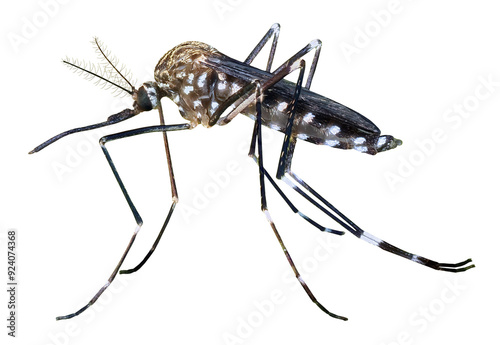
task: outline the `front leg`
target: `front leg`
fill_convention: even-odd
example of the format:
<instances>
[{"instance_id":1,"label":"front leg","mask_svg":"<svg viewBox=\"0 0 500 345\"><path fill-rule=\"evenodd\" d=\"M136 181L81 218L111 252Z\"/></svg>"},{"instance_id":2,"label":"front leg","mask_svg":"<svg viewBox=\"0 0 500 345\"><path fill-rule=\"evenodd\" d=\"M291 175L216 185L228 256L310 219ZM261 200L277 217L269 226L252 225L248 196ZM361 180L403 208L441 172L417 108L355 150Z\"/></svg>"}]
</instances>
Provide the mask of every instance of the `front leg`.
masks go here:
<instances>
[{"instance_id":1,"label":"front leg","mask_svg":"<svg viewBox=\"0 0 500 345\"><path fill-rule=\"evenodd\" d=\"M107 281L87 304L76 312L63 316L58 316L55 320L59 320L72 318L80 314L93 305L112 282L116 276L132 245L143 223L142 219L127 191L123 182L105 145L108 142L133 136L149 133L184 130L192 128L190 124L182 124L178 125L163 125L146 127L113 134L102 137L99 141L104 154L107 160L124 196L133 214L137 225L129 242L117 265L110 276Z\"/></svg>"}]
</instances>

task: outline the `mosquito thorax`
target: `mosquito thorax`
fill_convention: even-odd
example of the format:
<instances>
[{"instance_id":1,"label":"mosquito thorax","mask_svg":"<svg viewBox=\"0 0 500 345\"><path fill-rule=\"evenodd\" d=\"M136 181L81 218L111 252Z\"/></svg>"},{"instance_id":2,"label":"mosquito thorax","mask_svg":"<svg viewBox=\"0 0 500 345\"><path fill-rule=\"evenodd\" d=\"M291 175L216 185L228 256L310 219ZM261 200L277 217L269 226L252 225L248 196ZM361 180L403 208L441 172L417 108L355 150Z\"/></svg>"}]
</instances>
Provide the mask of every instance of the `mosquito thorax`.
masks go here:
<instances>
[{"instance_id":1,"label":"mosquito thorax","mask_svg":"<svg viewBox=\"0 0 500 345\"><path fill-rule=\"evenodd\" d=\"M223 56L216 49L202 42L188 41L173 48L162 57L155 68L155 79L162 94L169 98L177 105L181 116L195 126L200 124L206 127L211 127L216 117L216 112L219 106L241 87L235 78L215 70L206 64L207 60Z\"/></svg>"},{"instance_id":2,"label":"mosquito thorax","mask_svg":"<svg viewBox=\"0 0 500 345\"><path fill-rule=\"evenodd\" d=\"M159 101L158 90L158 85L154 82L144 82L138 89L134 91L132 96L134 100L134 108L137 112L148 111L155 109L158 105Z\"/></svg>"}]
</instances>

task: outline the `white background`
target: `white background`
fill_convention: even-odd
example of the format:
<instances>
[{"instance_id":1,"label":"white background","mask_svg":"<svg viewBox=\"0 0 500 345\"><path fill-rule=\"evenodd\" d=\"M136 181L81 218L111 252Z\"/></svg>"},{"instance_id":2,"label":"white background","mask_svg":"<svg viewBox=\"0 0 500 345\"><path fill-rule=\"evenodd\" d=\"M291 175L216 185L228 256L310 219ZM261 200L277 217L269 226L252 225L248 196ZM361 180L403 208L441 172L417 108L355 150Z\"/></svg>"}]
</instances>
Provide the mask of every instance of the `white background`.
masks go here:
<instances>
[{"instance_id":1,"label":"white background","mask_svg":"<svg viewBox=\"0 0 500 345\"><path fill-rule=\"evenodd\" d=\"M2 320L2 343L15 344L99 344L103 343L222 344L472 344L483 338L498 344L498 218L499 170L497 153L500 97L500 61L498 9L489 1L284 1L96 1L35 1L10 2L2 11L1 88L0 182L1 280L7 280L5 231L14 227L18 232L18 338L10 338ZM67 70L59 61L66 56L96 61L90 41L96 35L132 70L139 83L150 80L157 60L173 46L189 39L207 42L226 54L242 61L274 22L282 28L275 62L281 63L313 39L320 38L324 43L312 89L359 111L378 125L382 132L402 139L405 145L374 157L352 151L335 150L300 142L297 148L293 169L367 231L405 249L442 262L461 261L471 256L478 267L461 275L436 271L384 252L347 234L342 237L321 233L293 214L268 186L270 210L290 252L319 301L333 312L350 317L348 322L332 319L319 310L290 278L291 270L260 208L257 168L246 154L253 122L241 116L225 127L169 135L181 203L153 257L137 274L113 282L113 291L98 302L96 308L70 321L55 321L56 316L73 312L84 305L110 276L136 225L96 141L104 134L158 123L154 111L100 132L69 136L33 156L26 154L36 145L64 130L101 121L130 105L129 98L118 99ZM108 144L111 153L145 223L124 266L128 269L140 261L153 242L171 203L161 135L150 135ZM282 136L267 130L266 163L273 173ZM301 210L329 227L340 228L306 203L294 198ZM211 176L224 174L229 161L236 169L227 186L217 186ZM183 122L170 100L163 101L169 123ZM0 320L7 319L7 294L0 296ZM465 104L470 111L459 123L453 109ZM386 178L404 168L403 175L392 189ZM429 145L434 130L441 130L442 141ZM208 191L206 206L192 202ZM483 88L480 79L494 81L491 91ZM277 294L281 297L271 306L264 301ZM263 315L254 302L264 303L268 309ZM53 167L67 168L58 178ZM357 51L349 55L342 49L349 46ZM319 243L330 243L327 251ZM264 56L256 64L264 66ZM425 151L417 143L427 143Z\"/></svg>"}]
</instances>

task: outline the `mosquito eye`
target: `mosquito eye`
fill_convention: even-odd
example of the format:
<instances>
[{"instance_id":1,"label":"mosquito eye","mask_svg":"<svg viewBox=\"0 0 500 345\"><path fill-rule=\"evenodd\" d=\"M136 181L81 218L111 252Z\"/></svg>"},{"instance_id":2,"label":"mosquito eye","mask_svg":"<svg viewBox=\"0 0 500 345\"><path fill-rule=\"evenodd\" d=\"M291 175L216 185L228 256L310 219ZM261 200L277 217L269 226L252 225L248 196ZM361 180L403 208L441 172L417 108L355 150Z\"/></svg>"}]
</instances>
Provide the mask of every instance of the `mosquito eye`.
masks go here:
<instances>
[{"instance_id":1,"label":"mosquito eye","mask_svg":"<svg viewBox=\"0 0 500 345\"><path fill-rule=\"evenodd\" d=\"M140 108L144 111L149 111L153 109L153 105L151 101L150 96L144 86L141 86L137 91L137 103Z\"/></svg>"}]
</instances>

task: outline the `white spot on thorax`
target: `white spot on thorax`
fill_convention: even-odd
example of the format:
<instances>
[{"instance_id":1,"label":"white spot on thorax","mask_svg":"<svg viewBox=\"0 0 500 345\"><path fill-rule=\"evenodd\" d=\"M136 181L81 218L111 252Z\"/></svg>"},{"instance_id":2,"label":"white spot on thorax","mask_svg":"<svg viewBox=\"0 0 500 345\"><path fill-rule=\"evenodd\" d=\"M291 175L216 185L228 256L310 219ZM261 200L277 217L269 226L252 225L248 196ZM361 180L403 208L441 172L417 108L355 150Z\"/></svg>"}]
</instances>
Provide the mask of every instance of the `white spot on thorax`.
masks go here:
<instances>
[{"instance_id":1,"label":"white spot on thorax","mask_svg":"<svg viewBox=\"0 0 500 345\"><path fill-rule=\"evenodd\" d=\"M187 83L192 84L194 78L194 74L192 73L191 72L188 76L187 81Z\"/></svg>"},{"instance_id":2,"label":"white spot on thorax","mask_svg":"<svg viewBox=\"0 0 500 345\"><path fill-rule=\"evenodd\" d=\"M205 83L207 75L207 72L205 72L201 74L198 79L197 83L199 87L203 87Z\"/></svg>"},{"instance_id":3,"label":"white spot on thorax","mask_svg":"<svg viewBox=\"0 0 500 345\"><path fill-rule=\"evenodd\" d=\"M186 95L190 93L194 89L193 86L185 86L183 90L183 91Z\"/></svg>"},{"instance_id":4,"label":"white spot on thorax","mask_svg":"<svg viewBox=\"0 0 500 345\"><path fill-rule=\"evenodd\" d=\"M201 107L202 105L201 101L197 100L196 99L193 103L194 108Z\"/></svg>"},{"instance_id":5,"label":"white spot on thorax","mask_svg":"<svg viewBox=\"0 0 500 345\"><path fill-rule=\"evenodd\" d=\"M302 140L306 140L308 137L309 136L303 133L299 133L298 135L297 133L297 138L301 139Z\"/></svg>"}]
</instances>

